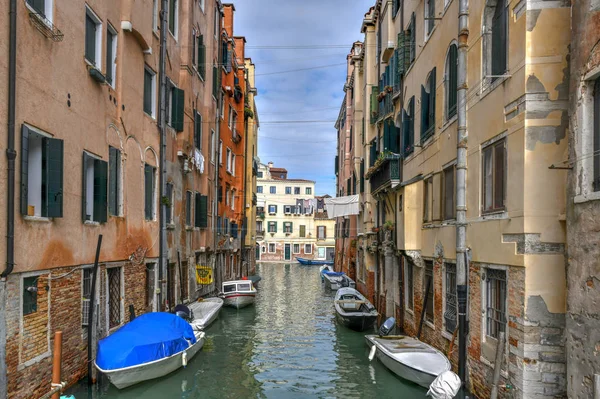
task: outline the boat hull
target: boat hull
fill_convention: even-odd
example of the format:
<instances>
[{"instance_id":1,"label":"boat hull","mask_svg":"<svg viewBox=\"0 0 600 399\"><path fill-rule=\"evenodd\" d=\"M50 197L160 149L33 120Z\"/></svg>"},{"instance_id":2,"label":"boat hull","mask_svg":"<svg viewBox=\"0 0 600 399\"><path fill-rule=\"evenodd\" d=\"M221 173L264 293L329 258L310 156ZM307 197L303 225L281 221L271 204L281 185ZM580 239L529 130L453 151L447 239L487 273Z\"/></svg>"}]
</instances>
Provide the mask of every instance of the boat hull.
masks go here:
<instances>
[{"instance_id":1,"label":"boat hull","mask_svg":"<svg viewBox=\"0 0 600 399\"><path fill-rule=\"evenodd\" d=\"M226 294L223 299L224 299L224 305L226 306L233 307L239 309L252 305L255 301L255 294L246 293L242 294L234 293L236 294L228 295Z\"/></svg>"},{"instance_id":2,"label":"boat hull","mask_svg":"<svg viewBox=\"0 0 600 399\"><path fill-rule=\"evenodd\" d=\"M296 257L296 259L300 264L305 265L333 265L335 261L323 260L314 260Z\"/></svg>"},{"instance_id":3,"label":"boat hull","mask_svg":"<svg viewBox=\"0 0 600 399\"><path fill-rule=\"evenodd\" d=\"M336 317L339 322L346 327L355 331L362 332L369 329L372 329L377 320L377 314L346 315L340 313L336 311Z\"/></svg>"},{"instance_id":4,"label":"boat hull","mask_svg":"<svg viewBox=\"0 0 600 399\"><path fill-rule=\"evenodd\" d=\"M107 376L110 382L119 389L123 389L141 382L165 376L175 371L183 366L183 354L185 351L188 363L192 359L203 346L205 339L205 334L202 332L195 332L197 342L183 351L177 353L169 357L140 365L113 370L104 370L96 365L97 369Z\"/></svg>"},{"instance_id":5,"label":"boat hull","mask_svg":"<svg viewBox=\"0 0 600 399\"><path fill-rule=\"evenodd\" d=\"M384 349L379 345L375 343L374 338L377 336L368 335L364 337L370 349L373 345L377 345L376 356L388 369L398 376L409 381L411 381L425 388L428 388L438 375L435 375L418 370L395 359L393 355ZM448 361L447 367L448 371L450 368L450 364Z\"/></svg>"},{"instance_id":6,"label":"boat hull","mask_svg":"<svg viewBox=\"0 0 600 399\"><path fill-rule=\"evenodd\" d=\"M193 303L188 306L194 314L195 319L190 323L195 330L202 330L206 328L215 321L218 317L220 311L224 303L223 299L219 298L207 298L201 302ZM207 307L206 311L204 310L202 305L207 303L215 304L213 306Z\"/></svg>"},{"instance_id":7,"label":"boat hull","mask_svg":"<svg viewBox=\"0 0 600 399\"><path fill-rule=\"evenodd\" d=\"M341 288L342 288L342 284L343 278L342 278L338 276L328 276L322 273L322 277L325 284L325 287L331 290L336 291ZM348 278L349 284L348 286L351 288L355 288L355 282L352 280Z\"/></svg>"}]
</instances>

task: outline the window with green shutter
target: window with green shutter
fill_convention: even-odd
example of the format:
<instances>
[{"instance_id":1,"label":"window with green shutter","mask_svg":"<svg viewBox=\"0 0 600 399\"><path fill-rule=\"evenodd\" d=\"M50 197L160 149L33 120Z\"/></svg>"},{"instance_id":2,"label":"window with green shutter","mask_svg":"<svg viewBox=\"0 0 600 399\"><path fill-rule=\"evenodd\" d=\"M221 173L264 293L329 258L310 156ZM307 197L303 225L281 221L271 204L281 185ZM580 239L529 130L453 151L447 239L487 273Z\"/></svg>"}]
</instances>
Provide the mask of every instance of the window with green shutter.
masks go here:
<instances>
[{"instance_id":1,"label":"window with green shutter","mask_svg":"<svg viewBox=\"0 0 600 399\"><path fill-rule=\"evenodd\" d=\"M109 214L115 216L120 216L120 188L121 166L121 151L113 147L109 147L109 163L108 167L109 171L109 176L108 180L109 188L108 192Z\"/></svg>"},{"instance_id":2,"label":"window with green shutter","mask_svg":"<svg viewBox=\"0 0 600 399\"><path fill-rule=\"evenodd\" d=\"M416 57L416 19L414 11L411 16L411 21L408 29L409 43L409 57L410 63L414 62L414 61Z\"/></svg>"},{"instance_id":3,"label":"window with green shutter","mask_svg":"<svg viewBox=\"0 0 600 399\"><path fill-rule=\"evenodd\" d=\"M335 175L337 176L339 172L339 157L337 154L335 157L335 163L334 167L335 171Z\"/></svg>"},{"instance_id":4,"label":"window with green shutter","mask_svg":"<svg viewBox=\"0 0 600 399\"><path fill-rule=\"evenodd\" d=\"M168 24L170 33L175 37L177 37L177 24L178 14L177 16L178 10L178 0L169 0L169 17Z\"/></svg>"},{"instance_id":5,"label":"window with green shutter","mask_svg":"<svg viewBox=\"0 0 600 399\"><path fill-rule=\"evenodd\" d=\"M186 226L192 226L192 209L193 193L189 191L186 191L186 219L185 217L186 222Z\"/></svg>"},{"instance_id":6,"label":"window with green shutter","mask_svg":"<svg viewBox=\"0 0 600 399\"><path fill-rule=\"evenodd\" d=\"M145 113L153 117L155 117L156 77L155 73L147 66L145 66L144 71L144 81L143 104L143 109Z\"/></svg>"},{"instance_id":7,"label":"window with green shutter","mask_svg":"<svg viewBox=\"0 0 600 399\"><path fill-rule=\"evenodd\" d=\"M360 192L361 194L364 193L364 176L365 172L364 167L364 159L362 159L360 165Z\"/></svg>"},{"instance_id":8,"label":"window with green shutter","mask_svg":"<svg viewBox=\"0 0 600 399\"><path fill-rule=\"evenodd\" d=\"M217 99L218 93L219 80L218 77L218 67L215 65L213 65L213 87L212 94L215 100Z\"/></svg>"},{"instance_id":9,"label":"window with green shutter","mask_svg":"<svg viewBox=\"0 0 600 399\"><path fill-rule=\"evenodd\" d=\"M156 168L150 165L145 164L144 171L144 179L145 201L145 220L153 220L155 212L155 180Z\"/></svg>"},{"instance_id":10,"label":"window with green shutter","mask_svg":"<svg viewBox=\"0 0 600 399\"><path fill-rule=\"evenodd\" d=\"M202 116L196 111L195 110L194 117L194 145L196 149L201 150L202 148Z\"/></svg>"},{"instance_id":11,"label":"window with green shutter","mask_svg":"<svg viewBox=\"0 0 600 399\"><path fill-rule=\"evenodd\" d=\"M103 223L107 222L108 202L108 163L92 156L83 151L82 188L82 220Z\"/></svg>"},{"instance_id":12,"label":"window with green shutter","mask_svg":"<svg viewBox=\"0 0 600 399\"><path fill-rule=\"evenodd\" d=\"M200 193L196 193L195 198L195 227L202 228L208 228L208 197L205 195L201 195Z\"/></svg>"},{"instance_id":13,"label":"window with green shutter","mask_svg":"<svg viewBox=\"0 0 600 399\"><path fill-rule=\"evenodd\" d=\"M306 225L300 225L299 234L300 237L303 238L306 236Z\"/></svg>"},{"instance_id":14,"label":"window with green shutter","mask_svg":"<svg viewBox=\"0 0 600 399\"><path fill-rule=\"evenodd\" d=\"M27 4L31 6L40 16L46 17L45 12L45 0L26 0Z\"/></svg>"},{"instance_id":15,"label":"window with green shutter","mask_svg":"<svg viewBox=\"0 0 600 399\"><path fill-rule=\"evenodd\" d=\"M176 87L172 87L171 92L171 105L170 114L171 112L170 126L174 128L178 132L182 132L184 128L184 90L180 89Z\"/></svg>"},{"instance_id":16,"label":"window with green shutter","mask_svg":"<svg viewBox=\"0 0 600 399\"><path fill-rule=\"evenodd\" d=\"M85 57L88 61L94 65L96 64L96 32L97 26L96 22L93 17L88 10L86 10L85 27Z\"/></svg>"},{"instance_id":17,"label":"window with green shutter","mask_svg":"<svg viewBox=\"0 0 600 399\"><path fill-rule=\"evenodd\" d=\"M372 86L371 90L370 105L370 123L373 124L376 122L378 116L379 110L379 106L378 97L380 90L378 86Z\"/></svg>"},{"instance_id":18,"label":"window with green shutter","mask_svg":"<svg viewBox=\"0 0 600 399\"><path fill-rule=\"evenodd\" d=\"M371 167L374 166L377 156L377 144L376 140L373 140L370 144L369 162L369 166Z\"/></svg>"},{"instance_id":19,"label":"window with green shutter","mask_svg":"<svg viewBox=\"0 0 600 399\"><path fill-rule=\"evenodd\" d=\"M21 191L20 206L21 214L42 217L50 217L54 218L63 216L63 163L64 149L63 141L45 136L34 131L25 125L22 125L21 144Z\"/></svg>"},{"instance_id":20,"label":"window with green shutter","mask_svg":"<svg viewBox=\"0 0 600 399\"><path fill-rule=\"evenodd\" d=\"M284 222L284 227L283 225L284 230L284 234L285 233L291 234L293 231L293 223L291 222Z\"/></svg>"},{"instance_id":21,"label":"window with green shutter","mask_svg":"<svg viewBox=\"0 0 600 399\"><path fill-rule=\"evenodd\" d=\"M199 35L197 39L198 53L198 71L202 79L205 79L206 71L206 48L204 44L204 40L203 35Z\"/></svg>"},{"instance_id":22,"label":"window with green shutter","mask_svg":"<svg viewBox=\"0 0 600 399\"><path fill-rule=\"evenodd\" d=\"M452 44L449 48L446 61L446 77L445 81L446 85L446 119L449 119L456 115L457 109L457 48L456 44Z\"/></svg>"},{"instance_id":23,"label":"window with green shutter","mask_svg":"<svg viewBox=\"0 0 600 399\"><path fill-rule=\"evenodd\" d=\"M22 298L23 310L23 315L26 315L37 312L38 283L37 285L39 276L29 277L23 278L23 294Z\"/></svg>"}]
</instances>

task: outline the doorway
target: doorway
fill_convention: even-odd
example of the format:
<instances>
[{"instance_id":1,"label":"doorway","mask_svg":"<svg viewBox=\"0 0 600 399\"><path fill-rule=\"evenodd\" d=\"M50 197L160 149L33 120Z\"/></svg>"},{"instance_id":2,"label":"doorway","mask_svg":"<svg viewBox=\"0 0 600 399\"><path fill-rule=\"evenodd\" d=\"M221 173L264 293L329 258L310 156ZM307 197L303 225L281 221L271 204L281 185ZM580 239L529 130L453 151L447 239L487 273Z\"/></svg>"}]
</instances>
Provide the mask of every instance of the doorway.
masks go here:
<instances>
[{"instance_id":1,"label":"doorway","mask_svg":"<svg viewBox=\"0 0 600 399\"><path fill-rule=\"evenodd\" d=\"M291 244L287 243L288 244L284 244L284 260L291 260Z\"/></svg>"}]
</instances>

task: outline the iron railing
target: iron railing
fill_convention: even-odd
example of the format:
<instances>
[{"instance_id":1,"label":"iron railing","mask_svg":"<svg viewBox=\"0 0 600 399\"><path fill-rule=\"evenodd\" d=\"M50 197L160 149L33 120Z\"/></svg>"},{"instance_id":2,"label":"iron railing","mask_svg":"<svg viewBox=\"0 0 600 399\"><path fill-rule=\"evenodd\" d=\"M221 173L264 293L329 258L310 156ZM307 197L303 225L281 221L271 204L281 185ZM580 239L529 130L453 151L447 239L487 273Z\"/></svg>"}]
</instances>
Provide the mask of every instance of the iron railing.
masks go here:
<instances>
[{"instance_id":1,"label":"iron railing","mask_svg":"<svg viewBox=\"0 0 600 399\"><path fill-rule=\"evenodd\" d=\"M371 192L375 193L380 190L391 186L393 182L400 183L402 176L402 161L400 156L396 155L387 155L375 169L370 174L369 180L371 185Z\"/></svg>"}]
</instances>

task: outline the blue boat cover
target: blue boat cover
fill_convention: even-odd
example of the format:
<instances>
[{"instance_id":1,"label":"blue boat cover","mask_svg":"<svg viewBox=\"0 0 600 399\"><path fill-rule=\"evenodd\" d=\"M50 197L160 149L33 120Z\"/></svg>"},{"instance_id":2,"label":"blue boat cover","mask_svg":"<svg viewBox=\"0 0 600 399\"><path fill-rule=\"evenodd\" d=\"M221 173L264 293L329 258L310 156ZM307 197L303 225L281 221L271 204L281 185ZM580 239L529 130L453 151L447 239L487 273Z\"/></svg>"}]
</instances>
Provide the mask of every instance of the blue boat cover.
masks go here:
<instances>
[{"instance_id":1,"label":"blue boat cover","mask_svg":"<svg viewBox=\"0 0 600 399\"><path fill-rule=\"evenodd\" d=\"M197 342L190 324L180 317L170 313L155 312L141 315L109 336L99 341L96 362L97 366L104 370L113 370L138 365L168 357L182 351Z\"/></svg>"},{"instance_id":2,"label":"blue boat cover","mask_svg":"<svg viewBox=\"0 0 600 399\"><path fill-rule=\"evenodd\" d=\"M343 272L328 272L324 271L323 274L334 277L337 276L342 276L346 274Z\"/></svg>"}]
</instances>

